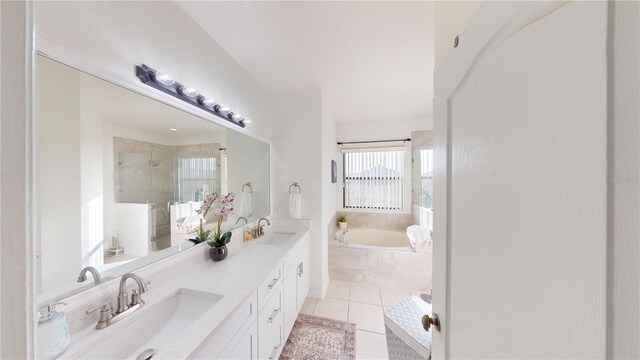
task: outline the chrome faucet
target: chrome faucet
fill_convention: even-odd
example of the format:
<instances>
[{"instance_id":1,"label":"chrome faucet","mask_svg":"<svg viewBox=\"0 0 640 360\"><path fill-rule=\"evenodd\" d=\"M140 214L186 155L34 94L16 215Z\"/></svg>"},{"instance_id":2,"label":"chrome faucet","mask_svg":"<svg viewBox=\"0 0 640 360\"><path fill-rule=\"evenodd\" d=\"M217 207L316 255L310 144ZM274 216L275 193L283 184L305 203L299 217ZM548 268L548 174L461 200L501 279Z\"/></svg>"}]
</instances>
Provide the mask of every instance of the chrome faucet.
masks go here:
<instances>
[{"instance_id":1,"label":"chrome faucet","mask_svg":"<svg viewBox=\"0 0 640 360\"><path fill-rule=\"evenodd\" d=\"M116 314L119 314L124 312L130 307L140 304L144 304L141 298L141 294L145 293L148 290L144 281L141 277L132 273L128 273L123 275L120 282ZM126 280L130 278L132 279L138 284L138 289L132 289L131 303L127 304L128 299L128 295L126 289Z\"/></svg>"},{"instance_id":2,"label":"chrome faucet","mask_svg":"<svg viewBox=\"0 0 640 360\"><path fill-rule=\"evenodd\" d=\"M254 231L254 238L258 238L264 235L264 226L266 225L260 225L263 220L266 221L267 225L269 226L271 225L270 221L266 218L262 217L264 218L260 218L258 222Z\"/></svg>"},{"instance_id":3,"label":"chrome faucet","mask_svg":"<svg viewBox=\"0 0 640 360\"><path fill-rule=\"evenodd\" d=\"M117 307L115 313L114 312L111 303L106 304L89 311L85 311L87 315L100 309L100 317L95 329L103 329L113 324L144 306L145 304L140 295L148 290L146 285L150 283L145 281L139 276L132 273L127 273L121 278L117 300ZM128 300L128 295L126 289L126 280L130 278L133 279L138 284L138 289L132 289L131 302L127 304Z\"/></svg>"},{"instance_id":4,"label":"chrome faucet","mask_svg":"<svg viewBox=\"0 0 640 360\"><path fill-rule=\"evenodd\" d=\"M240 221L240 220L244 220L245 221L245 225L249 224L248 223L248 220L244 217L239 217L236 222L237 225Z\"/></svg>"},{"instance_id":5,"label":"chrome faucet","mask_svg":"<svg viewBox=\"0 0 640 360\"><path fill-rule=\"evenodd\" d=\"M344 229L346 230L343 230L339 237L339 242L342 243L348 244L348 240L345 240L346 235L348 231L348 229Z\"/></svg>"},{"instance_id":6,"label":"chrome faucet","mask_svg":"<svg viewBox=\"0 0 640 360\"><path fill-rule=\"evenodd\" d=\"M94 281L94 284L100 284L102 281L101 277L97 269L91 266L84 267L81 271L77 280L77 282L83 282L87 280L86 274L89 272L91 273Z\"/></svg>"}]
</instances>

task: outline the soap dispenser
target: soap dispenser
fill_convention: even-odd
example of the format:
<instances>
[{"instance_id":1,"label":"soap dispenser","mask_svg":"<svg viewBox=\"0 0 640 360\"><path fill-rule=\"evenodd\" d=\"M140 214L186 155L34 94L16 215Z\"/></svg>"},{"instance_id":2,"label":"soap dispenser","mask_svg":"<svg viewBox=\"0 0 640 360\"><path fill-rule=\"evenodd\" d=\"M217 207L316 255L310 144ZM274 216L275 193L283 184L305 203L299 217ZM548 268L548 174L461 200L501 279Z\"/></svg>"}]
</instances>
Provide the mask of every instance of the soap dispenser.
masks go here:
<instances>
[{"instance_id":1,"label":"soap dispenser","mask_svg":"<svg viewBox=\"0 0 640 360\"><path fill-rule=\"evenodd\" d=\"M38 322L36 338L37 339L36 354L36 359L55 359L63 354L69 346L70 342L70 337L68 325L66 319L65 314L56 310L56 305L68 305L63 302L57 302L41 308L38 313Z\"/></svg>"}]
</instances>

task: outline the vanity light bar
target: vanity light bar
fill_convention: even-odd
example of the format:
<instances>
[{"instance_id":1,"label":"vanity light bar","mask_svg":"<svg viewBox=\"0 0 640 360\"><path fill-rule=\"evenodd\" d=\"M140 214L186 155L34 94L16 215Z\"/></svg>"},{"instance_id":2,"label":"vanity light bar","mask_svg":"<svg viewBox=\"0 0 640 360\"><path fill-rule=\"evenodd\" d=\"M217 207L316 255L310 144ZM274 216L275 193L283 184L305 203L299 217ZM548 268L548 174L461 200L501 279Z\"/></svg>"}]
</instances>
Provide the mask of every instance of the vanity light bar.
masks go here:
<instances>
[{"instance_id":1,"label":"vanity light bar","mask_svg":"<svg viewBox=\"0 0 640 360\"><path fill-rule=\"evenodd\" d=\"M246 126L243 117L239 114L233 112L226 106L217 102L212 98L206 97L200 94L193 88L184 86L176 81L167 81L167 76L170 80L169 74L162 74L162 78L155 77L159 72L148 66L143 64L136 67L136 75L141 82L153 88L161 91L183 101L243 128Z\"/></svg>"}]
</instances>

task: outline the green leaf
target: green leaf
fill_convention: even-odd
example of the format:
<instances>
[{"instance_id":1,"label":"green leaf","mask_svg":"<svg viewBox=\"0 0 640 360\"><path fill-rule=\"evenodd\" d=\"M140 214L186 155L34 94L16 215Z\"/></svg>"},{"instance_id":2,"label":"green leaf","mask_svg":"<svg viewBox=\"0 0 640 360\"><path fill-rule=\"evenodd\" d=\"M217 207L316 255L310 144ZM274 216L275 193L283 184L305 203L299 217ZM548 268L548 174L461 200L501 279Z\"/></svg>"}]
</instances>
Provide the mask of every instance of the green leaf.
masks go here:
<instances>
[{"instance_id":1,"label":"green leaf","mask_svg":"<svg viewBox=\"0 0 640 360\"><path fill-rule=\"evenodd\" d=\"M231 240L232 234L230 231L228 231L221 236L220 241L221 244L224 245L228 244Z\"/></svg>"}]
</instances>

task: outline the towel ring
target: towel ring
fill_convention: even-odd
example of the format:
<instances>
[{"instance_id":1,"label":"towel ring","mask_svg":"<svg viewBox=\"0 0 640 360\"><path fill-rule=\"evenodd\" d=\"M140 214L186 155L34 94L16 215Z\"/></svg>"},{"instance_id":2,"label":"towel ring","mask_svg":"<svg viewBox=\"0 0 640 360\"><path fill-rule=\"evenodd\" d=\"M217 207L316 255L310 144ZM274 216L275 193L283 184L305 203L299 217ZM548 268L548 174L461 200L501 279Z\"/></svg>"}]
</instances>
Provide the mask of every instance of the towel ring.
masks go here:
<instances>
[{"instance_id":1,"label":"towel ring","mask_svg":"<svg viewBox=\"0 0 640 360\"><path fill-rule=\"evenodd\" d=\"M292 188L297 188L299 194L300 192L301 194L301 187L297 184L299 183L295 182L291 184L289 188L289 193L292 193Z\"/></svg>"},{"instance_id":2,"label":"towel ring","mask_svg":"<svg viewBox=\"0 0 640 360\"><path fill-rule=\"evenodd\" d=\"M250 183L245 183L242 187L242 192L245 193L245 187L248 187L249 188L249 192L247 193L252 193L253 191L252 187Z\"/></svg>"}]
</instances>

